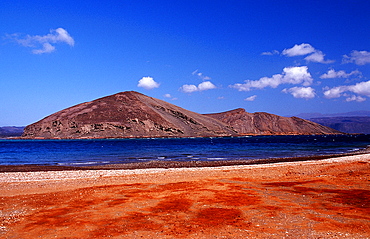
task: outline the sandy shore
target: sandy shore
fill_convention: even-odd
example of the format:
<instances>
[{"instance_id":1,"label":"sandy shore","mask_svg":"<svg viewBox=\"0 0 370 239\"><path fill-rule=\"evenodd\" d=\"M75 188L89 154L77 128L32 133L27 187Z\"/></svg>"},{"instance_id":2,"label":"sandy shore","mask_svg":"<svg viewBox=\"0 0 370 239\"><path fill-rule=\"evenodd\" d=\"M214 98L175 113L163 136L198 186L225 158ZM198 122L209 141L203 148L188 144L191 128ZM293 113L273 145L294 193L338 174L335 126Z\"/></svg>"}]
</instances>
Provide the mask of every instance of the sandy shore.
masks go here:
<instances>
[{"instance_id":1,"label":"sandy shore","mask_svg":"<svg viewBox=\"0 0 370 239\"><path fill-rule=\"evenodd\" d=\"M0 172L0 238L7 238L185 238L370 238L370 154L358 155L302 162L285 162L270 164L180 168L153 168L125 170L121 169L112 170L108 169L18 172Z\"/></svg>"}]
</instances>

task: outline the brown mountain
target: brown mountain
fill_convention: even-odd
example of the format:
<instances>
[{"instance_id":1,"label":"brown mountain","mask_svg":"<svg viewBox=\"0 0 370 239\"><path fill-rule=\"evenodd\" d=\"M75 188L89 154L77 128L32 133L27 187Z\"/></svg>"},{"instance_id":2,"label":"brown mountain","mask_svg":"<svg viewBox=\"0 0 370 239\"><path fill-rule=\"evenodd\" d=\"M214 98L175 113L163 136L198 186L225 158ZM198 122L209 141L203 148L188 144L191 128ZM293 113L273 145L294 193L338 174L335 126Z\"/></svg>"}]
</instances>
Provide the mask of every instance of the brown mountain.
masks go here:
<instances>
[{"instance_id":1,"label":"brown mountain","mask_svg":"<svg viewBox=\"0 0 370 239\"><path fill-rule=\"evenodd\" d=\"M120 93L77 105L60 111L26 127L22 137L27 138L117 138L140 137L179 137L222 136L229 136L238 134L231 127L213 118L189 111L164 101L146 96L137 92L130 91Z\"/></svg>"},{"instance_id":2,"label":"brown mountain","mask_svg":"<svg viewBox=\"0 0 370 239\"><path fill-rule=\"evenodd\" d=\"M340 134L341 132L325 126L306 120L296 117L284 117L272 114L261 112L249 113L244 110L239 108L234 110L221 113L211 114L207 114L207 116L217 119L229 125L241 135L296 135L319 134Z\"/></svg>"},{"instance_id":3,"label":"brown mountain","mask_svg":"<svg viewBox=\"0 0 370 239\"><path fill-rule=\"evenodd\" d=\"M24 138L64 138L68 139L95 138L119 138L142 137L206 137L225 136L273 134L332 134L340 132L312 122L294 117L288 118L266 113L248 113L241 109L215 114L204 115L192 112L161 100L146 96L136 92L131 91L120 93L77 105L60 111L26 127L22 136Z\"/></svg>"}]
</instances>

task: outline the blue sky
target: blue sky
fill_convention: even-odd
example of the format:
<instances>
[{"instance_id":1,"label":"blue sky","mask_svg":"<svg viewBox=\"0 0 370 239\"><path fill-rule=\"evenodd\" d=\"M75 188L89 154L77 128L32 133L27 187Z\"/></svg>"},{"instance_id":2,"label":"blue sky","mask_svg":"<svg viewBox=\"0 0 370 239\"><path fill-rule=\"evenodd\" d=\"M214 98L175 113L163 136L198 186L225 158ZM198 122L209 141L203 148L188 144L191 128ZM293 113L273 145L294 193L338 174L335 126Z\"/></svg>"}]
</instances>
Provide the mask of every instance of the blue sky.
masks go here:
<instances>
[{"instance_id":1,"label":"blue sky","mask_svg":"<svg viewBox=\"0 0 370 239\"><path fill-rule=\"evenodd\" d=\"M2 0L0 5L0 125L28 125L64 108L123 91L134 90L152 97L158 98L199 113L219 112L243 107L249 112L267 112L284 116L310 112L335 113L370 109L370 6L370 0L329 1L325 0L299 1L204 1L145 1L136 0L104 1L37 1Z\"/></svg>"}]
</instances>

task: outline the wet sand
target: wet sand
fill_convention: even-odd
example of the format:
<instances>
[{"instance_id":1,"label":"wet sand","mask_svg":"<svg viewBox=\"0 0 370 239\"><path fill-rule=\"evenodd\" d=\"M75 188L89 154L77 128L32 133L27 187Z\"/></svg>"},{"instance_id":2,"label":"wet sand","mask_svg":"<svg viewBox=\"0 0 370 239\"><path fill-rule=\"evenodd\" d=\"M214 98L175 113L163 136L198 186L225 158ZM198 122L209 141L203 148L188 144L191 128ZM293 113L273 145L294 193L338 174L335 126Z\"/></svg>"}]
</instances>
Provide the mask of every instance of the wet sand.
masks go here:
<instances>
[{"instance_id":1,"label":"wet sand","mask_svg":"<svg viewBox=\"0 0 370 239\"><path fill-rule=\"evenodd\" d=\"M227 166L205 165L201 167L180 165L176 169L165 166L159 168L123 169L118 166L110 166L78 170L74 168L59 168L47 170L38 166L22 170L3 170L0 174L0 238L192 238L370 238L370 153L317 160L249 165L231 165Z\"/></svg>"}]
</instances>

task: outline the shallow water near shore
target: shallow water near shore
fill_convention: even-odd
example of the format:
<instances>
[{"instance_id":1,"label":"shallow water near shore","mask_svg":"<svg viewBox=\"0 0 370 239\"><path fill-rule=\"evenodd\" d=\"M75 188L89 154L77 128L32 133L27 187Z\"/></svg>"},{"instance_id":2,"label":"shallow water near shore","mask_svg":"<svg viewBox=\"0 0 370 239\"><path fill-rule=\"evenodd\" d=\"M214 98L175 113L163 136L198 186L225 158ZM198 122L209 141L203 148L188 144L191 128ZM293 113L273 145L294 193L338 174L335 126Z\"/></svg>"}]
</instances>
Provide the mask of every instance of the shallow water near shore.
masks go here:
<instances>
[{"instance_id":1,"label":"shallow water near shore","mask_svg":"<svg viewBox=\"0 0 370 239\"><path fill-rule=\"evenodd\" d=\"M332 154L349 153L369 147L370 143L370 135L312 135L310 136L258 136L215 138L167 138L145 139L119 139L77 140L0 140L0 165L52 165L75 166L85 166L155 161L206 161L263 159L289 157L302 157Z\"/></svg>"}]
</instances>

